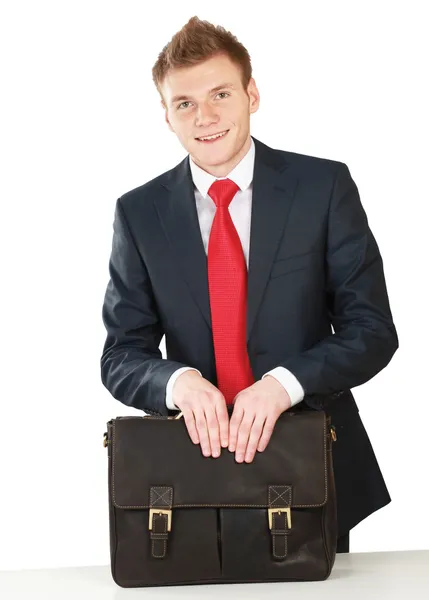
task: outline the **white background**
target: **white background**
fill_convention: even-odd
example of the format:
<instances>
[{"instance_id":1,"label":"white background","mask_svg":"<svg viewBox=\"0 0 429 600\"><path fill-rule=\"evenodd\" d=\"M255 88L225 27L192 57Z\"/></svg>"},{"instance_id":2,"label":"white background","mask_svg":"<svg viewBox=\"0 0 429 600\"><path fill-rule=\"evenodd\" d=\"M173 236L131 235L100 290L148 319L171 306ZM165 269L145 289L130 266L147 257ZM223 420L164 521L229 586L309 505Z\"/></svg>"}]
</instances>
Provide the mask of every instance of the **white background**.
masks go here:
<instances>
[{"instance_id":1,"label":"white background","mask_svg":"<svg viewBox=\"0 0 429 600\"><path fill-rule=\"evenodd\" d=\"M401 345L390 364L370 382L353 390L393 500L389 506L369 517L352 531L351 548L353 552L429 548L428 489L428 331L427 118L427 23L423 15L424 2L290 2L204 2L58 1L2 2L0 23L1 79L1 341L2 367L0 457L0 569L10 569L102 564L109 563L107 455L101 443L108 419L119 415L143 414L116 401L101 384L99 362L105 337L101 311L108 273L115 199L179 163L186 154L174 134L168 130L150 71L164 45L193 15L227 27L249 50L261 99L260 110L251 117L251 134L272 147L342 161L349 166L383 257L390 302Z\"/></svg>"}]
</instances>

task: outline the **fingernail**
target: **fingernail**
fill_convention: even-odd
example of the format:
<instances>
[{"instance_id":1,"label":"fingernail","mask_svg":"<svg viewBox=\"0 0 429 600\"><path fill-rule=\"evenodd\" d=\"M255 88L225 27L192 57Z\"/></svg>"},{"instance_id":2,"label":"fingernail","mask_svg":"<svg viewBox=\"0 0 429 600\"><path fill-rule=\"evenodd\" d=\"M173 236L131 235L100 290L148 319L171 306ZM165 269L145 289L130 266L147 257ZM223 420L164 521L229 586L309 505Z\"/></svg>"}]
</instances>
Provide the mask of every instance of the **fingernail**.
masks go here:
<instances>
[{"instance_id":1,"label":"fingernail","mask_svg":"<svg viewBox=\"0 0 429 600\"><path fill-rule=\"evenodd\" d=\"M213 453L213 457L218 457L219 455L219 453L216 449Z\"/></svg>"}]
</instances>

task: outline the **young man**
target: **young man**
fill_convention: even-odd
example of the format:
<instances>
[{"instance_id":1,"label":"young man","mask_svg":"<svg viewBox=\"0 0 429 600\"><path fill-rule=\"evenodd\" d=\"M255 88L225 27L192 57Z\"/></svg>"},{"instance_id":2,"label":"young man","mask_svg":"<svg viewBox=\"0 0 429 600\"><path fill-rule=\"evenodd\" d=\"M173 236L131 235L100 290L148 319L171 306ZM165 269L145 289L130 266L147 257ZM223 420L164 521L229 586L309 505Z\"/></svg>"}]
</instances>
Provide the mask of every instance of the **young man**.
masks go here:
<instances>
[{"instance_id":1,"label":"young man","mask_svg":"<svg viewBox=\"0 0 429 600\"><path fill-rule=\"evenodd\" d=\"M103 320L108 332L101 359L102 382L114 397L125 404L163 416L181 409L192 442L201 444L203 455L217 457L222 446L235 453L237 462L252 461L256 452L265 451L279 415L290 408L324 410L335 425L339 436L333 447L339 533L338 552L349 551L349 529L391 500L350 389L367 382L388 364L399 344L389 305L381 256L347 165L341 162L272 149L250 135L250 116L259 109L259 96L247 50L227 31L194 17L170 40L153 67L153 79L159 93L167 125L189 154L175 167L117 199L109 280L103 307ZM163 359L158 344L165 333L168 359ZM230 420L226 405L233 407Z\"/></svg>"}]
</instances>

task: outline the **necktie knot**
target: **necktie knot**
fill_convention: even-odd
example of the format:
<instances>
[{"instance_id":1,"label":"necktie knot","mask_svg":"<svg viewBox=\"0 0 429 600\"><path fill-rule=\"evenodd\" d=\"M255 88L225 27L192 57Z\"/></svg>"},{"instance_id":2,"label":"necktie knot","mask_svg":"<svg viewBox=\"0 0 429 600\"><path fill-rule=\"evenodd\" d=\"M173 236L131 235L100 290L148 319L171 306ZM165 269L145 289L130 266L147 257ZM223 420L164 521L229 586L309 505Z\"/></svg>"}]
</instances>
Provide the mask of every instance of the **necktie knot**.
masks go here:
<instances>
[{"instance_id":1,"label":"necktie knot","mask_svg":"<svg viewBox=\"0 0 429 600\"><path fill-rule=\"evenodd\" d=\"M240 189L238 185L230 179L220 179L213 182L208 191L208 194L212 199L215 203L217 207L228 207L238 190Z\"/></svg>"}]
</instances>

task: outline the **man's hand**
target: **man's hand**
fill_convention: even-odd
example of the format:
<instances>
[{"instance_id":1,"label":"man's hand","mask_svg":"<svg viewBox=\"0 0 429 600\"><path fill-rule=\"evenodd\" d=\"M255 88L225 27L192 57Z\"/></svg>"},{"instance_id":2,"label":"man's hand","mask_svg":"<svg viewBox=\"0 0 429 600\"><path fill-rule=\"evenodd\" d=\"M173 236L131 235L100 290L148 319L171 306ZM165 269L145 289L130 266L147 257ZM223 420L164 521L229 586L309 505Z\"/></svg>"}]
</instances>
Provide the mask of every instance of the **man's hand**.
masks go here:
<instances>
[{"instance_id":1,"label":"man's hand","mask_svg":"<svg viewBox=\"0 0 429 600\"><path fill-rule=\"evenodd\" d=\"M182 412L190 438L196 444L200 443L204 456L220 457L220 443L225 449L228 445L228 439L229 417L224 396L214 385L195 371L184 371L176 380L173 387L173 402Z\"/></svg>"},{"instance_id":2,"label":"man's hand","mask_svg":"<svg viewBox=\"0 0 429 600\"><path fill-rule=\"evenodd\" d=\"M234 399L234 408L229 424L229 450L236 453L236 461L241 463L244 458L247 463L252 461L257 449L260 453L266 448L271 437L276 422L280 415L291 407L291 399L285 389L274 377L268 375L264 378L256 382L251 386L241 391Z\"/></svg>"}]
</instances>

